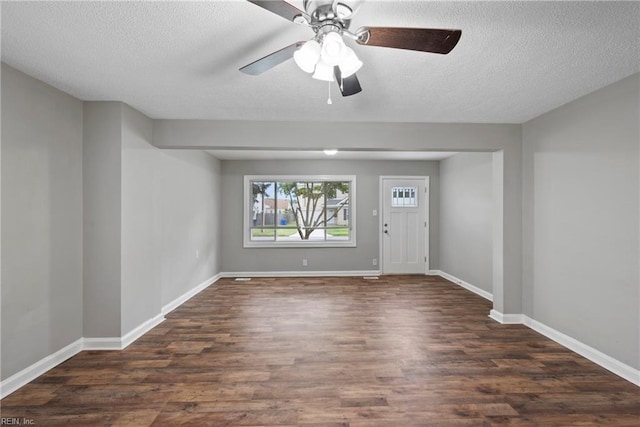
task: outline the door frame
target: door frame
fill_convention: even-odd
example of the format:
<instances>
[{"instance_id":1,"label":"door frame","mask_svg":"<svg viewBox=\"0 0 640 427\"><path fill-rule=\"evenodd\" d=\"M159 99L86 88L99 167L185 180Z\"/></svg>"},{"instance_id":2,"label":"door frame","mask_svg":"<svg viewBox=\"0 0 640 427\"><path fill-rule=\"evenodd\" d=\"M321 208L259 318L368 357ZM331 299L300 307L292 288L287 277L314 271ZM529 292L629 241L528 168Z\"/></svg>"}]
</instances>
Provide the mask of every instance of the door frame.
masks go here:
<instances>
[{"instance_id":1,"label":"door frame","mask_svg":"<svg viewBox=\"0 0 640 427\"><path fill-rule=\"evenodd\" d=\"M383 225L384 201L384 180L389 179L396 179L400 180L405 179L417 179L424 180L424 183L427 196L423 205L425 210L424 212L426 224L424 235L425 254L426 258L424 273L426 276L430 270L430 259L429 244L430 230L429 201L431 192L430 189L430 176L409 176L381 175L379 178L379 207L378 211L379 223L379 256L378 254L380 274L384 275L384 258L382 233Z\"/></svg>"}]
</instances>

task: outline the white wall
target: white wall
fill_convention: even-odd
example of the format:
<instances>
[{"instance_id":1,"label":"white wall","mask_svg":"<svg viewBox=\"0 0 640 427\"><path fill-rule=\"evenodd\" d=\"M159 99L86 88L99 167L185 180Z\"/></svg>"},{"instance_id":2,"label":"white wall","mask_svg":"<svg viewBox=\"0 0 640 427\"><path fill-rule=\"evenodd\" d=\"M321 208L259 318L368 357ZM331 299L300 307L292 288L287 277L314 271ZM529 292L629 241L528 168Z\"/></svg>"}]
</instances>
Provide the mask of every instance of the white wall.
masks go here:
<instances>
[{"instance_id":1,"label":"white wall","mask_svg":"<svg viewBox=\"0 0 640 427\"><path fill-rule=\"evenodd\" d=\"M82 336L82 102L3 64L2 69L2 167L2 221L1 225L2 255L2 308L2 353L1 378L5 379L23 368L68 345Z\"/></svg>"},{"instance_id":2,"label":"white wall","mask_svg":"<svg viewBox=\"0 0 640 427\"><path fill-rule=\"evenodd\" d=\"M361 161L327 160L261 160L257 161L222 161L222 176L225 195L222 216L224 226L221 237L224 244L224 250L222 258L222 268L224 272L305 271L378 271L380 267L372 264L374 258L379 259L379 239L381 235L378 216L373 217L372 210L379 210L379 176L385 175L430 176L430 249L433 253L431 268L437 268L438 218L438 162L430 161ZM253 174L276 175L291 174L356 175L356 196L357 248L243 248L243 229L244 225L242 215L244 197L243 176ZM308 259L308 267L302 267L302 258Z\"/></svg>"},{"instance_id":3,"label":"white wall","mask_svg":"<svg viewBox=\"0 0 640 427\"><path fill-rule=\"evenodd\" d=\"M440 264L439 269L492 294L493 207L492 180L492 153L461 153L440 161Z\"/></svg>"},{"instance_id":4,"label":"white wall","mask_svg":"<svg viewBox=\"0 0 640 427\"><path fill-rule=\"evenodd\" d=\"M524 312L530 317L586 344L636 369L640 368L640 283L639 218L640 74L636 74L525 123L523 127L524 162Z\"/></svg>"}]
</instances>

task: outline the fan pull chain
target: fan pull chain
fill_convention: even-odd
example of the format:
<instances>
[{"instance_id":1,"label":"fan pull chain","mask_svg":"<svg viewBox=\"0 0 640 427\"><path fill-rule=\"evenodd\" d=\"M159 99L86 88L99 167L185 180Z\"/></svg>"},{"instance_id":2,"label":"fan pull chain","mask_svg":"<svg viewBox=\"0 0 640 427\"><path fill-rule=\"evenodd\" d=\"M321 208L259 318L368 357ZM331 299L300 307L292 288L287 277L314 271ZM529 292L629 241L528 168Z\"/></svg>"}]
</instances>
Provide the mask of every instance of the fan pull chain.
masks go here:
<instances>
[{"instance_id":1,"label":"fan pull chain","mask_svg":"<svg viewBox=\"0 0 640 427\"><path fill-rule=\"evenodd\" d=\"M328 97L327 104L331 105L332 104L331 95L331 82L328 82Z\"/></svg>"}]
</instances>

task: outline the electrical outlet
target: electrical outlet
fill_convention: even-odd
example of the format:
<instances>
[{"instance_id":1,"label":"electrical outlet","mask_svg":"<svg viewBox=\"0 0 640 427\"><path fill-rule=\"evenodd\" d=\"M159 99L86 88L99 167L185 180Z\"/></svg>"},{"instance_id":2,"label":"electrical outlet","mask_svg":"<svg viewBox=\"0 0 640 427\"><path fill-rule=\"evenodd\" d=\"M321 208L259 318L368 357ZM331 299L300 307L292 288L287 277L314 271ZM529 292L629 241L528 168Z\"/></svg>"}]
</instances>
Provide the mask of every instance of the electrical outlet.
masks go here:
<instances>
[{"instance_id":1,"label":"electrical outlet","mask_svg":"<svg viewBox=\"0 0 640 427\"><path fill-rule=\"evenodd\" d=\"M372 212L372 214L373 216L377 216L377 210L374 209Z\"/></svg>"},{"instance_id":2,"label":"electrical outlet","mask_svg":"<svg viewBox=\"0 0 640 427\"><path fill-rule=\"evenodd\" d=\"M196 250L195 253L195 258L198 259L199 259L199 250Z\"/></svg>"},{"instance_id":3,"label":"electrical outlet","mask_svg":"<svg viewBox=\"0 0 640 427\"><path fill-rule=\"evenodd\" d=\"M307 265L308 267L308 261L307 259L303 259L302 261L302 265L306 267Z\"/></svg>"},{"instance_id":4,"label":"electrical outlet","mask_svg":"<svg viewBox=\"0 0 640 427\"><path fill-rule=\"evenodd\" d=\"M372 260L372 264L373 266L377 266L378 263L376 258L375 258L373 259Z\"/></svg>"}]
</instances>

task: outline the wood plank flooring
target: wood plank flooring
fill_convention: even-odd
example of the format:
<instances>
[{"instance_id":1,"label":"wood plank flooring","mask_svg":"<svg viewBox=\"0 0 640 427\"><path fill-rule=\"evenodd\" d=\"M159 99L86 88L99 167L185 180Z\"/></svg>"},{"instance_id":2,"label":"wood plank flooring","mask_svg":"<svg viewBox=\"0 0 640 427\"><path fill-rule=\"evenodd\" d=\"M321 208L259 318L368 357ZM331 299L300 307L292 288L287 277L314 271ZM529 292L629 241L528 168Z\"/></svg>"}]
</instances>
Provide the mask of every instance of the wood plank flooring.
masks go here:
<instances>
[{"instance_id":1,"label":"wood plank flooring","mask_svg":"<svg viewBox=\"0 0 640 427\"><path fill-rule=\"evenodd\" d=\"M254 279L249 282L219 281L168 315L167 320L123 351L82 352L1 401L2 417L27 418L39 426L71 425L76 426L169 426L182 425L205 426L406 426L423 425L446 426L569 426L573 425L640 426L640 389L522 325L501 325L487 317L491 303L437 276L385 276L376 281L357 278L318 278Z\"/></svg>"}]
</instances>

